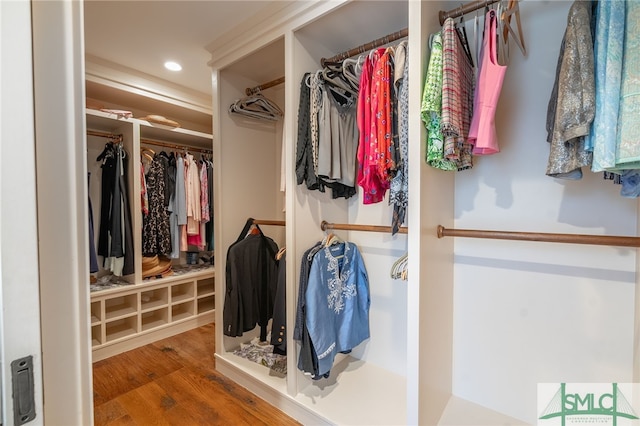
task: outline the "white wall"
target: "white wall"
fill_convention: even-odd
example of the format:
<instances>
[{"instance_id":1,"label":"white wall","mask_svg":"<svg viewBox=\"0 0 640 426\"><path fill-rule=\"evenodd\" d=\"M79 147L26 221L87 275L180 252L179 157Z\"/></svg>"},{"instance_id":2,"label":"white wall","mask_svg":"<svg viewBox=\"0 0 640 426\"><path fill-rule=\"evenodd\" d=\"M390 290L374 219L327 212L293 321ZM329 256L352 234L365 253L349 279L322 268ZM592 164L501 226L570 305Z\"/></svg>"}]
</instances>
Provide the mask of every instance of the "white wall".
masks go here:
<instances>
[{"instance_id":1,"label":"white wall","mask_svg":"<svg viewBox=\"0 0 640 426\"><path fill-rule=\"evenodd\" d=\"M536 387L538 382L627 382L632 380L635 268L636 250L615 247L456 238L455 243L454 381L454 394L531 423L536 423ZM522 24L529 54L525 59L515 45L511 44L511 56L496 117L501 153L476 160L475 168L456 174L455 203L455 224L456 228L614 235L636 235L637 201L620 197L619 187L586 170L582 181L566 181L544 176L549 151L545 128L547 105L554 80L559 48L566 25L569 1L521 2Z\"/></svg>"}]
</instances>

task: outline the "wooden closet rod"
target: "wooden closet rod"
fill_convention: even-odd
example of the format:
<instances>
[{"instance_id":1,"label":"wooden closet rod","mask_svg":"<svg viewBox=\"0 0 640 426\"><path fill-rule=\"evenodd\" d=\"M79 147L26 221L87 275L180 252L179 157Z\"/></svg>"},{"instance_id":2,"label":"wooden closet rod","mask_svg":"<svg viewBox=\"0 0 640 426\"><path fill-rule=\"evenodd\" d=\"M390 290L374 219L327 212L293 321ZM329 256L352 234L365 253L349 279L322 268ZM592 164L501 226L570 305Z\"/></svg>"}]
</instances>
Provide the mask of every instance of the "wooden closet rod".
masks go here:
<instances>
[{"instance_id":1,"label":"wooden closet rod","mask_svg":"<svg viewBox=\"0 0 640 426\"><path fill-rule=\"evenodd\" d=\"M323 220L320 225L322 230L325 231L329 229L348 230L362 231L377 232L386 232L390 233L392 230L392 226L366 225L342 224L334 223L330 223ZM404 234L408 233L408 227L399 227L398 233Z\"/></svg>"},{"instance_id":2,"label":"wooden closet rod","mask_svg":"<svg viewBox=\"0 0 640 426\"><path fill-rule=\"evenodd\" d=\"M579 234L540 233L524 232L494 231L486 230L448 229L440 225L437 227L437 234L438 238L449 237L461 237L493 239L533 241L544 242L600 245L633 247L640 247L640 237L591 235Z\"/></svg>"},{"instance_id":3,"label":"wooden closet rod","mask_svg":"<svg viewBox=\"0 0 640 426\"><path fill-rule=\"evenodd\" d=\"M86 133L89 136L93 136L107 138L120 142L124 139L122 135L116 135L111 133L98 131L91 130L87 130Z\"/></svg>"},{"instance_id":4,"label":"wooden closet rod","mask_svg":"<svg viewBox=\"0 0 640 426\"><path fill-rule=\"evenodd\" d=\"M286 226L286 222L283 220L264 220L254 219L252 224L259 225L265 225L282 226Z\"/></svg>"},{"instance_id":5,"label":"wooden closet rod","mask_svg":"<svg viewBox=\"0 0 640 426\"><path fill-rule=\"evenodd\" d=\"M200 148L193 147L160 141L156 140L140 138L140 142L146 144L158 146L175 149L180 150L184 150L203 153L211 154L212 150Z\"/></svg>"},{"instance_id":6,"label":"wooden closet rod","mask_svg":"<svg viewBox=\"0 0 640 426\"><path fill-rule=\"evenodd\" d=\"M401 30L364 44L328 58L321 58L321 64L324 68L326 62L338 62L356 55L362 54L376 48L390 43L397 40L408 36L408 28L406 28Z\"/></svg>"},{"instance_id":7,"label":"wooden closet rod","mask_svg":"<svg viewBox=\"0 0 640 426\"><path fill-rule=\"evenodd\" d=\"M270 81L254 87L252 88L246 88L245 91L246 95L249 96L256 94L263 90L282 84L286 81L284 76L271 81Z\"/></svg>"},{"instance_id":8,"label":"wooden closet rod","mask_svg":"<svg viewBox=\"0 0 640 426\"><path fill-rule=\"evenodd\" d=\"M455 9L448 11L439 11L439 22L442 26L447 18L455 18L463 16L466 14L482 8L497 2L501 0L478 0L466 4L459 7Z\"/></svg>"}]
</instances>

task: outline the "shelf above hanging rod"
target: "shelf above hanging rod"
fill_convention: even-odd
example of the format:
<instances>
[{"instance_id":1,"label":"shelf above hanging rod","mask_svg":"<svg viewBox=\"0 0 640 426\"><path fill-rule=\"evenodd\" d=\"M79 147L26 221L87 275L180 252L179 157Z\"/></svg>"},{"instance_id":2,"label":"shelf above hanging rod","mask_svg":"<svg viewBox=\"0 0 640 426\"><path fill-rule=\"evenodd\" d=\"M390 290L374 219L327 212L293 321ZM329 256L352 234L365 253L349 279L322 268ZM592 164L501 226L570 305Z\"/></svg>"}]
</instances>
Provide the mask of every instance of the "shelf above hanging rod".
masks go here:
<instances>
[{"instance_id":1,"label":"shelf above hanging rod","mask_svg":"<svg viewBox=\"0 0 640 426\"><path fill-rule=\"evenodd\" d=\"M563 243L564 243L617 246L630 247L640 247L640 237L575 234L543 233L502 231L459 229L449 229L438 224L437 231L438 238L449 237L460 237L511 240Z\"/></svg>"},{"instance_id":2,"label":"shelf above hanging rod","mask_svg":"<svg viewBox=\"0 0 640 426\"><path fill-rule=\"evenodd\" d=\"M263 225L282 226L286 226L286 222L283 220L264 220L254 219L252 224L259 225Z\"/></svg>"},{"instance_id":3,"label":"shelf above hanging rod","mask_svg":"<svg viewBox=\"0 0 640 426\"><path fill-rule=\"evenodd\" d=\"M251 88L247 88L246 87L245 92L247 96L251 96L262 91L263 90L282 84L286 81L284 76L273 80Z\"/></svg>"},{"instance_id":4,"label":"shelf above hanging rod","mask_svg":"<svg viewBox=\"0 0 640 426\"><path fill-rule=\"evenodd\" d=\"M372 232L384 232L391 233L392 229L392 226L368 225L342 224L336 223L330 223L323 220L320 226L323 231L326 231L330 229L343 230L365 231ZM398 233L404 234L408 233L408 227L399 227Z\"/></svg>"},{"instance_id":5,"label":"shelf above hanging rod","mask_svg":"<svg viewBox=\"0 0 640 426\"><path fill-rule=\"evenodd\" d=\"M447 18L452 18L452 19L463 16L466 14L482 8L497 2L501 0L478 0L466 4L454 9L447 11L439 11L439 22L441 26L442 26Z\"/></svg>"},{"instance_id":6,"label":"shelf above hanging rod","mask_svg":"<svg viewBox=\"0 0 640 426\"><path fill-rule=\"evenodd\" d=\"M338 62L356 55L362 54L378 47L383 46L392 42L408 36L408 28L406 28L401 30L364 44L333 56L329 58L321 58L321 64L324 68L326 62Z\"/></svg>"}]
</instances>

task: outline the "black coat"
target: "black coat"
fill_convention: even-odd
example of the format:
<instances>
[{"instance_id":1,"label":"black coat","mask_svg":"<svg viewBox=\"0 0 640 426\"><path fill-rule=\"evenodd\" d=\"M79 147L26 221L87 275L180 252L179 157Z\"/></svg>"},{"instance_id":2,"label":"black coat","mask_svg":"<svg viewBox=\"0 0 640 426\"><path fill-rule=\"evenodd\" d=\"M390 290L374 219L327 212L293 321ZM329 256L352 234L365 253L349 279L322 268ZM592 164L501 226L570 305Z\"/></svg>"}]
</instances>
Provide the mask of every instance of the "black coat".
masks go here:
<instances>
[{"instance_id":1,"label":"black coat","mask_svg":"<svg viewBox=\"0 0 640 426\"><path fill-rule=\"evenodd\" d=\"M249 219L238 240L228 248L226 266L226 287L223 316L223 331L225 335L236 337L255 328L256 324L261 327L260 340L266 342L267 325L272 316L277 287L277 261L274 257L278 250L277 244L270 238L265 236L257 225L258 234L251 234L245 237L254 219Z\"/></svg>"}]
</instances>

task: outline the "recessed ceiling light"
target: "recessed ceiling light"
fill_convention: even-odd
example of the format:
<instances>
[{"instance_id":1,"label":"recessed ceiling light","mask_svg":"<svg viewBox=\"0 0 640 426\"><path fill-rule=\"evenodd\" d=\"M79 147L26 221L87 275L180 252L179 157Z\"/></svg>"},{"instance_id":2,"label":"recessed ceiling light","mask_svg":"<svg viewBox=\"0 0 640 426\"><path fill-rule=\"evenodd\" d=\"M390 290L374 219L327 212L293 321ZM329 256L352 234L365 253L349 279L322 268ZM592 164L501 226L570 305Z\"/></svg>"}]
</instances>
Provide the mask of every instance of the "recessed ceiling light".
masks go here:
<instances>
[{"instance_id":1,"label":"recessed ceiling light","mask_svg":"<svg viewBox=\"0 0 640 426\"><path fill-rule=\"evenodd\" d=\"M166 61L164 65L166 69L170 70L171 71L179 71L182 69L181 65L176 62L172 61Z\"/></svg>"}]
</instances>

